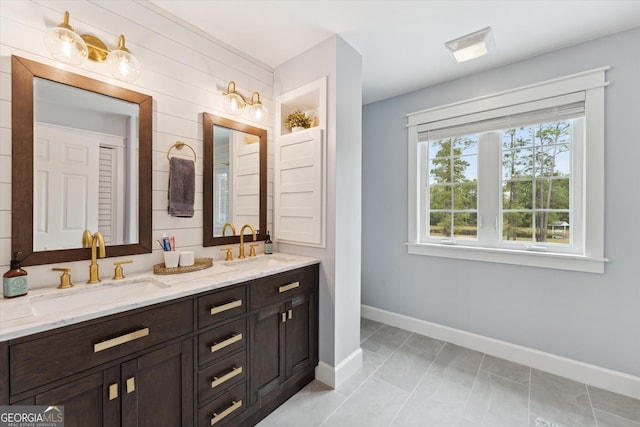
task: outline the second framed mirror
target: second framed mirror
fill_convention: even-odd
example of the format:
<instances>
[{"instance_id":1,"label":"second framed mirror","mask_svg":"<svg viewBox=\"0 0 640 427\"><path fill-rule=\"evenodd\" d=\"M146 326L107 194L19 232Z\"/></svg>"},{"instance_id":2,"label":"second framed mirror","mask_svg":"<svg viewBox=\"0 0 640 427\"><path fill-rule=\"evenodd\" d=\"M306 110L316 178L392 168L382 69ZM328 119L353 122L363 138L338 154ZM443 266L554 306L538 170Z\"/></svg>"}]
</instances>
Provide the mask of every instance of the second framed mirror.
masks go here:
<instances>
[{"instance_id":1,"label":"second framed mirror","mask_svg":"<svg viewBox=\"0 0 640 427\"><path fill-rule=\"evenodd\" d=\"M258 241L266 238L267 160L267 130L208 113L203 113L204 168L203 173L203 246L212 246L239 243L240 239L239 235L243 226L247 224L255 229ZM248 226L243 234L252 235Z\"/></svg>"}]
</instances>

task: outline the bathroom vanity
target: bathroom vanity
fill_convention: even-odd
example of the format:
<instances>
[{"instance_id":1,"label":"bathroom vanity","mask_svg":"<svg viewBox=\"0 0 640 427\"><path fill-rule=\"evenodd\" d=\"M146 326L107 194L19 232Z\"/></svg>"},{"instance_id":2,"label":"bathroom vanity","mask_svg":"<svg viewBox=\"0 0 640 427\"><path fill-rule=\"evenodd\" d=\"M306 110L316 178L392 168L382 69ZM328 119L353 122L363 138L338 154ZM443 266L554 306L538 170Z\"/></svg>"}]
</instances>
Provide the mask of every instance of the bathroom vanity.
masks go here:
<instances>
[{"instance_id":1,"label":"bathroom vanity","mask_svg":"<svg viewBox=\"0 0 640 427\"><path fill-rule=\"evenodd\" d=\"M79 285L70 290L46 289L17 300L5 300L0 303L0 404L25 405L64 405L66 426L190 426L253 425L312 380L318 360L318 289L319 267L317 260L283 253L226 263L217 261L211 269L169 276L140 276L94 285Z\"/></svg>"}]
</instances>

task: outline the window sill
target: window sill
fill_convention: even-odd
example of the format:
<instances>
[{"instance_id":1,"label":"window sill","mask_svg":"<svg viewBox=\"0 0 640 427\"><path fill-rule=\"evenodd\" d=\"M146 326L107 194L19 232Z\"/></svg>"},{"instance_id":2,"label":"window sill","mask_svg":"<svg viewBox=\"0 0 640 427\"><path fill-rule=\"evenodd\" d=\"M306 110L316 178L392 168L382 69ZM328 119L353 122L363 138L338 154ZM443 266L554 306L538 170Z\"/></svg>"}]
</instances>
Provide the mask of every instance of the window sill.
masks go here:
<instances>
[{"instance_id":1,"label":"window sill","mask_svg":"<svg viewBox=\"0 0 640 427\"><path fill-rule=\"evenodd\" d=\"M544 252L472 247L468 246L443 244L408 243L408 254L442 257L517 265L594 273L604 274L604 264L608 262L608 258L602 258Z\"/></svg>"}]
</instances>

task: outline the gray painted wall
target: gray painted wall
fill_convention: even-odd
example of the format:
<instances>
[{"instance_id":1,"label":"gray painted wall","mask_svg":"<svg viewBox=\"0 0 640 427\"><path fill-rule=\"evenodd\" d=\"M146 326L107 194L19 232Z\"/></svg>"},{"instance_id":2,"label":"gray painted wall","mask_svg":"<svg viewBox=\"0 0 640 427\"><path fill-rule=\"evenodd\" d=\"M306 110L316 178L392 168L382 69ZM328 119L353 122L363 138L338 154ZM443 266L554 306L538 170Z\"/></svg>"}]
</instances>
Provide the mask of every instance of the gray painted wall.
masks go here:
<instances>
[{"instance_id":1,"label":"gray painted wall","mask_svg":"<svg viewBox=\"0 0 640 427\"><path fill-rule=\"evenodd\" d=\"M320 248L277 242L277 250L320 258L319 343L319 356L321 361L334 367L359 349L360 291L360 227L361 175L360 171L361 135L361 55L338 36L333 36L278 67L274 71L274 95L280 95L327 75L327 119L325 135L327 162L326 248ZM279 232L275 229L274 236Z\"/></svg>"},{"instance_id":2,"label":"gray painted wall","mask_svg":"<svg viewBox=\"0 0 640 427\"><path fill-rule=\"evenodd\" d=\"M536 349L634 375L640 375L640 223L640 179L637 172L640 161L640 142L638 127L640 120L640 28L574 46L365 106L363 111L362 300L363 304ZM606 89L605 170L606 190L605 255L611 260L605 267L604 275L411 255L407 254L407 147L406 114L412 112L497 92L607 65L612 66L606 76L611 85Z\"/></svg>"}]
</instances>

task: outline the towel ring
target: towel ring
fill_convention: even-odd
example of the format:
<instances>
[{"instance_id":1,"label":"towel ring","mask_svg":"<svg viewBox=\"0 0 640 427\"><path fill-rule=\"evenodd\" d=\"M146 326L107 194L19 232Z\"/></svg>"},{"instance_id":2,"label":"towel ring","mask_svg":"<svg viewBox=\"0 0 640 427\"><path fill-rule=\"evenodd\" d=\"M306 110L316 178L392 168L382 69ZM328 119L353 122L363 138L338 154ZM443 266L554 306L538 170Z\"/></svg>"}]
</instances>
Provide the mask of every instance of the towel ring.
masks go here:
<instances>
[{"instance_id":1,"label":"towel ring","mask_svg":"<svg viewBox=\"0 0 640 427\"><path fill-rule=\"evenodd\" d=\"M175 148L179 150L182 150L185 146L189 148L193 153L194 157L194 164L197 160L197 156L195 150L189 145L181 141L178 141L170 147L167 153L167 159L170 160L170 153L173 148Z\"/></svg>"}]
</instances>

